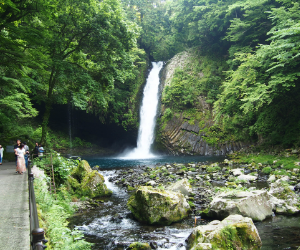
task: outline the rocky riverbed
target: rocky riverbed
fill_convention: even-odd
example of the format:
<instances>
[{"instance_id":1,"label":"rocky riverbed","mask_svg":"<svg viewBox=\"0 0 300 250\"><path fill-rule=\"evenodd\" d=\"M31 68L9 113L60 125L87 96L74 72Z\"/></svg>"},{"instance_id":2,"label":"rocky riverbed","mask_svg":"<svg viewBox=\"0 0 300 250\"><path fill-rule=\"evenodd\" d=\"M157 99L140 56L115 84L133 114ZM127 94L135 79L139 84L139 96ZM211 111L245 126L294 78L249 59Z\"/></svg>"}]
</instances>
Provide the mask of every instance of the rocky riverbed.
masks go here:
<instances>
[{"instance_id":1,"label":"rocky riverbed","mask_svg":"<svg viewBox=\"0 0 300 250\"><path fill-rule=\"evenodd\" d=\"M92 204L89 208L95 211L91 214L98 214L99 209L105 211L105 217L101 217L100 214L93 219L84 215L87 221L86 226L78 228L85 231L89 235L101 235L106 219L109 221L109 228L118 227L126 222L125 229L120 228L120 235L126 234L128 230L128 225L135 225L140 233L142 224L134 220L130 212L126 207L126 203L139 188L143 186L151 186L150 190L164 190L166 193L174 183L178 183L181 180L185 180L191 185L192 191L185 195L186 199L192 210L191 215L183 221L184 225L188 221L189 226L186 227L185 235L191 231L193 226L190 221L196 219L197 223L201 219L210 214L210 219L224 219L231 214L240 214L245 217L250 217L254 221L268 221L273 218L280 218L274 214L297 214L299 211L299 192L300 186L298 182L299 179L298 162L293 163L291 170L285 170L283 164L279 165L276 161L267 163L252 162L244 163L226 159L222 162L218 163L198 162L194 162L182 164L177 163L167 164L158 164L150 166L139 166L132 168L121 169L99 172L104 174L108 188L114 188L113 192L117 192L116 196L113 195L112 200L116 199L116 205L111 204L111 198L107 198L99 203ZM145 232L141 233L141 237L134 236L135 239L150 243L154 240L157 244L161 244L159 249L165 249L168 244L163 243L155 236L160 227L148 227L146 228L153 228L150 234ZM260 211L257 213L251 213L252 209L244 209L242 205L255 207L254 201L261 203L262 199L265 199L265 204L261 208L266 214L260 217ZM219 207L221 201L226 203L230 199L230 207L235 208L231 210L220 210ZM109 215L110 205L112 210L116 209L118 215L113 215ZM122 200L122 205L118 202L121 190L124 194ZM172 240L172 236L167 234L162 238ZM266 174L266 168L270 168L273 170ZM104 237L101 245L105 244L107 237ZM112 237L121 238L115 230L116 236L112 235ZM134 232L137 230L131 227L130 231ZM106 234L110 234L114 231L108 230ZM179 243L183 247L179 249L185 249L183 243ZM163 231L170 228L165 226ZM98 233L98 227L103 228L99 231ZM284 171L285 175L276 173L281 173ZM117 216L117 221L113 218ZM118 210L121 205L122 209ZM97 165L94 169L98 169ZM132 238L128 243L132 242Z\"/></svg>"},{"instance_id":2,"label":"rocky riverbed","mask_svg":"<svg viewBox=\"0 0 300 250\"><path fill-rule=\"evenodd\" d=\"M265 167L261 164L241 164L225 159L225 162L209 164L207 162L180 164L168 164L152 166L140 166L133 169L127 169L115 170L115 176L109 178L109 181L122 187L126 188L128 192L130 192L141 186L165 187L179 180L186 178L192 186L193 194L189 199L193 205L193 210L196 215L201 211L206 209L212 200L212 198L216 196L217 192L226 188L233 189L250 190L263 189L268 190L270 183L275 181L283 177L282 175L274 175L264 174L261 170ZM298 193L300 189L300 184L298 184L299 176L299 173L293 173L292 177L285 177L291 189Z\"/></svg>"}]
</instances>

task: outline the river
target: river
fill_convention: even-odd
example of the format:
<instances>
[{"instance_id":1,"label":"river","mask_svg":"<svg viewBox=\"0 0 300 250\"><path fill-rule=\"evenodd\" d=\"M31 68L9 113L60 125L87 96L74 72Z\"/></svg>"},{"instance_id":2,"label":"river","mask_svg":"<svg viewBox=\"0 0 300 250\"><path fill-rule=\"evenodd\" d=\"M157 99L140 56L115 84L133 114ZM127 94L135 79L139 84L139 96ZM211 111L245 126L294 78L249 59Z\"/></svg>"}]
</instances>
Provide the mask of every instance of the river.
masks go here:
<instances>
[{"instance_id":1,"label":"river","mask_svg":"<svg viewBox=\"0 0 300 250\"><path fill-rule=\"evenodd\" d=\"M108 198L104 198L102 204L94 210L79 214L72 218L70 222L70 227L74 227L83 232L87 241L94 243L93 249L114 250L126 249L130 243L138 241L150 243L153 249L172 249L185 250L185 240L192 231L195 224L195 216L191 215L187 218L179 223L175 223L169 226L154 226L144 225L138 222L133 219L130 212L127 207L127 201L130 196L126 188L123 188L108 181L109 178L115 175L116 169L125 168L133 168L143 165L159 165L176 162L184 163L193 162L211 162L220 161L224 159L223 157L203 157L159 157L154 159L134 160L124 160L112 158L107 158L91 157L87 159L92 166L98 165L101 169L101 174L104 175L108 188L113 191L113 195ZM300 216L287 217L289 216L276 215L262 222L255 223L263 243L262 250L285 249L296 250L300 243ZM209 222L198 217L196 226L205 224Z\"/></svg>"}]
</instances>

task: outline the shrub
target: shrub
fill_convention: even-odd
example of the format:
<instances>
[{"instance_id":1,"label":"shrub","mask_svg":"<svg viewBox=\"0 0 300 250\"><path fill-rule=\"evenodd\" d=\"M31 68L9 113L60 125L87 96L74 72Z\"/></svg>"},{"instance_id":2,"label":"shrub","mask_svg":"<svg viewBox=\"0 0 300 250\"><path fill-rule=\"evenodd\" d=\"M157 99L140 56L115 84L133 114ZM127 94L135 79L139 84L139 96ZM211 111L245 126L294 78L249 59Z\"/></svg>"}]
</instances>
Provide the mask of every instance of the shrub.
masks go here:
<instances>
[{"instance_id":1,"label":"shrub","mask_svg":"<svg viewBox=\"0 0 300 250\"><path fill-rule=\"evenodd\" d=\"M270 167L264 167L262 170L263 173L266 174L270 174L272 170L272 168Z\"/></svg>"}]
</instances>

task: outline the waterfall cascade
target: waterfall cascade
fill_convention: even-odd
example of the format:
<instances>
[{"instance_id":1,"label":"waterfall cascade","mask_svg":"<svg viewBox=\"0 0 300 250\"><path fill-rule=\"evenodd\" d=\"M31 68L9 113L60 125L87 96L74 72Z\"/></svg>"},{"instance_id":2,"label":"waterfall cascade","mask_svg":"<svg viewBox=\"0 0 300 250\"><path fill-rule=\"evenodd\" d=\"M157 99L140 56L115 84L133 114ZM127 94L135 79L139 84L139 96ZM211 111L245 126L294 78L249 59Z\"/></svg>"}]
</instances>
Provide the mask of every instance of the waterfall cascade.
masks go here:
<instances>
[{"instance_id":1,"label":"waterfall cascade","mask_svg":"<svg viewBox=\"0 0 300 250\"><path fill-rule=\"evenodd\" d=\"M143 94L143 98L142 105L140 111L140 123L137 142L137 147L130 152L125 155L125 158L132 159L142 159L154 157L154 156L151 152L151 146L154 140L154 132L156 121L156 117L159 95L158 90L159 92L159 72L163 66L163 62L152 62L152 68L147 79Z\"/></svg>"}]
</instances>

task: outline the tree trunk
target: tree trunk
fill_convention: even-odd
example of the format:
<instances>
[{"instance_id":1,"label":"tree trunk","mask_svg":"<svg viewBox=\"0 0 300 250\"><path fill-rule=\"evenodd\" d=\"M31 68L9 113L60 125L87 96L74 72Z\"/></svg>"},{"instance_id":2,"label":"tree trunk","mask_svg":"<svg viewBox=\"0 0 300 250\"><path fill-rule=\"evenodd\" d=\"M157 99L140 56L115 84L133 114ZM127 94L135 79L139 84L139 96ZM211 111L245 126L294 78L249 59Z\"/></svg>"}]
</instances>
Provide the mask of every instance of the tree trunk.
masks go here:
<instances>
[{"instance_id":1,"label":"tree trunk","mask_svg":"<svg viewBox=\"0 0 300 250\"><path fill-rule=\"evenodd\" d=\"M47 134L47 127L49 120L50 115L52 106L52 104L51 100L48 100L45 105L45 112L43 118L42 127L42 131L41 144L44 145L45 145Z\"/></svg>"},{"instance_id":2,"label":"tree trunk","mask_svg":"<svg viewBox=\"0 0 300 250\"><path fill-rule=\"evenodd\" d=\"M51 76L50 77L49 82L49 86L47 98L45 105L45 112L43 117L42 128L42 134L41 141L40 143L45 146L47 134L47 127L49 120L50 115L52 106L52 95L55 84L55 68L52 68Z\"/></svg>"}]
</instances>

